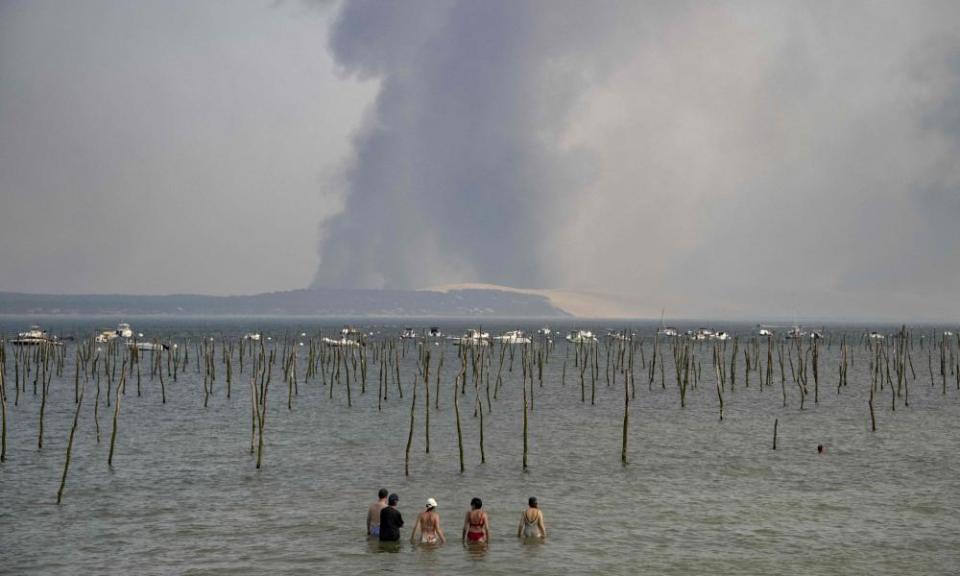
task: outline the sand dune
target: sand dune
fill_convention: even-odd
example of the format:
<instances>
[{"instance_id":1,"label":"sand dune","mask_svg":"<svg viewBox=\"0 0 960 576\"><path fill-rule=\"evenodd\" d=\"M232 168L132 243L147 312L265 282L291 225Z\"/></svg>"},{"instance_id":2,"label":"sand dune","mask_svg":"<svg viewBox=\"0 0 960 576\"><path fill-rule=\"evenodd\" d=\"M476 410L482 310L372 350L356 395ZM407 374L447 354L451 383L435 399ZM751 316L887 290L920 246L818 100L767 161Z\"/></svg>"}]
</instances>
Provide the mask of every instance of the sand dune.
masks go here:
<instances>
[{"instance_id":1,"label":"sand dune","mask_svg":"<svg viewBox=\"0 0 960 576\"><path fill-rule=\"evenodd\" d=\"M493 290L543 296L549 299L551 304L576 317L591 318L657 318L660 314L659 309L638 302L639 298L633 296L554 289L521 289L491 284L477 283L460 283L435 286L422 289L426 291L445 292L460 290Z\"/></svg>"}]
</instances>

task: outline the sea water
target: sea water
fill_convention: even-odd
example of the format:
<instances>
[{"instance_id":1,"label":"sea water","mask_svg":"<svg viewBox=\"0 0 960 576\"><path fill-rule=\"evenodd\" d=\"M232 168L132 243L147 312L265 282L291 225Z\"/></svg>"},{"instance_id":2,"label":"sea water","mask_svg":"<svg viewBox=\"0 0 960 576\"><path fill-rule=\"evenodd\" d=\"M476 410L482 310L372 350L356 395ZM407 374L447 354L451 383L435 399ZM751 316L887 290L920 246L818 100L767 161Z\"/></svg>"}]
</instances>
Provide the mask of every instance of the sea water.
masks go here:
<instances>
[{"instance_id":1,"label":"sea water","mask_svg":"<svg viewBox=\"0 0 960 576\"><path fill-rule=\"evenodd\" d=\"M930 346L942 329L915 327L908 407L901 395L892 411L889 384L874 399L878 430L872 433L867 402L872 378L864 326L828 326L820 348L818 403L808 365L808 392L801 411L799 389L787 365L783 384L775 353L772 383L761 390L757 372L744 382L742 351L756 330L751 324L717 326L741 338L735 386L724 391L724 420L720 420L711 342L693 344L701 377L689 387L682 409L669 339L661 338L665 371L648 380L656 324L589 321L434 321L170 318L127 319L145 337L188 346L192 358L175 382L166 377L166 405L144 352L140 396L129 376L121 405L113 467L106 465L114 406L105 406L105 379L99 410L101 441L97 444L93 412L96 383L87 381L63 503L55 504L74 412L74 342L67 341L64 375L52 379L45 412L43 449L37 449L41 393L33 394L33 375L14 406L13 346L7 345L8 460L0 466L0 574L367 574L371 573L598 574L957 574L960 567L960 394L949 368L945 395L939 373L939 348ZM360 327L373 340L397 337L403 327L439 326L449 335L477 326L488 332L551 325L557 337L544 368L543 385L535 376L529 413L529 467L522 469L521 351L505 359L500 390L487 411L486 379L475 388L470 366L465 394L455 389L458 349L446 340L430 345L430 452L426 454L425 397L415 342L406 342L401 360L402 400L391 373L386 400L377 401L379 366L370 356L365 393L353 382L349 408L345 384L324 384L319 375L304 382L308 338L336 334L345 321ZM303 343L291 409L278 358L269 390L262 469L251 454L250 355L241 373L234 350L231 392L228 399L220 345L259 331L267 348ZM623 373L606 382L606 343L601 347L593 395L589 369L584 372L583 401L575 348L561 339L574 326L604 333L631 327L645 342L634 358L635 394L629 405L628 464L620 462L624 406ZM399 494L406 525L400 549L386 549L365 537L365 513L381 486ZM436 498L448 544L438 548L413 547L408 532L428 496ZM464 515L473 496L483 498L493 539L484 549L466 548L459 542ZM538 497L549 535L541 545L518 542L516 529L528 496ZM50 332L86 338L117 323L110 318L55 318L44 322ZM217 374L208 406L204 408L203 375L196 368L196 343L212 336L217 347ZM853 357L846 387L837 390L840 340L845 335ZM415 381L418 385L409 476L403 474ZM453 398L458 393L466 470L460 471ZM5 337L26 328L31 319L5 318L0 323ZM477 389L482 404L486 463L481 463ZM499 345L489 369L493 394L499 362ZM441 349L444 357L437 399L435 378ZM778 421L778 449L772 450L774 421Z\"/></svg>"}]
</instances>

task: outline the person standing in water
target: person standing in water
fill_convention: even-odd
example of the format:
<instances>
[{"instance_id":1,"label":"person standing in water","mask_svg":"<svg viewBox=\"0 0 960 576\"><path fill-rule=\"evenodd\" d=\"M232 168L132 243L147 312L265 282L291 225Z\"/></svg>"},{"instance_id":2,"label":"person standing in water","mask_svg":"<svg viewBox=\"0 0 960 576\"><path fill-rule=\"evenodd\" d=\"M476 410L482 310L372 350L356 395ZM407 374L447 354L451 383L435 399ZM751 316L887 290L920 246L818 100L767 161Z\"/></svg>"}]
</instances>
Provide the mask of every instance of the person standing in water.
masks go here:
<instances>
[{"instance_id":1,"label":"person standing in water","mask_svg":"<svg viewBox=\"0 0 960 576\"><path fill-rule=\"evenodd\" d=\"M368 536L379 537L380 527L380 513L383 508L387 507L387 502L388 492L385 488L381 488L378 493L378 501L370 505L368 509L367 522L367 532Z\"/></svg>"},{"instance_id":2,"label":"person standing in water","mask_svg":"<svg viewBox=\"0 0 960 576\"><path fill-rule=\"evenodd\" d=\"M475 543L485 543L489 541L489 520L486 512L482 510L482 502L480 498L474 497L471 501L471 508L465 516L462 534L462 538L464 542Z\"/></svg>"},{"instance_id":3,"label":"person standing in water","mask_svg":"<svg viewBox=\"0 0 960 576\"><path fill-rule=\"evenodd\" d=\"M416 522L412 530L410 539L411 543L416 543L415 539L418 529L420 530L420 544L442 544L446 542L445 536L440 526L440 517L436 511L437 503L434 498L429 498L426 503L426 509L418 515Z\"/></svg>"},{"instance_id":4,"label":"person standing in water","mask_svg":"<svg viewBox=\"0 0 960 576\"><path fill-rule=\"evenodd\" d=\"M399 542L400 538L400 529L404 524L402 516L396 507L399 500L398 494L389 494L388 502L388 506L382 509L380 513L380 523L379 540L382 542Z\"/></svg>"},{"instance_id":5,"label":"person standing in water","mask_svg":"<svg viewBox=\"0 0 960 576\"><path fill-rule=\"evenodd\" d=\"M542 512L538 506L538 502L536 497L530 497L528 500L528 508L522 512L517 534L518 538L529 539L544 539L546 535L546 531Z\"/></svg>"}]
</instances>

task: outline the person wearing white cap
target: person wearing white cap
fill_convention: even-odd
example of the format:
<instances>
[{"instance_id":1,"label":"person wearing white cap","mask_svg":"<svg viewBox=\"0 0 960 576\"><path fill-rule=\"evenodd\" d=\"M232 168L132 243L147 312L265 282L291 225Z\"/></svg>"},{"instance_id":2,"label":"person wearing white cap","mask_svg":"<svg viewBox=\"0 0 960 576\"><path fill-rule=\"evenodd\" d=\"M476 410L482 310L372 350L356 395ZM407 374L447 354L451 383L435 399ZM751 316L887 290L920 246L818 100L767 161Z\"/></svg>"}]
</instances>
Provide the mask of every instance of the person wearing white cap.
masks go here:
<instances>
[{"instance_id":1,"label":"person wearing white cap","mask_svg":"<svg viewBox=\"0 0 960 576\"><path fill-rule=\"evenodd\" d=\"M426 505L426 509L419 514L412 531L410 539L411 543L416 543L416 536L419 528L421 544L441 544L446 542L445 536L440 526L440 517L436 510L438 505L434 498L428 498Z\"/></svg>"}]
</instances>

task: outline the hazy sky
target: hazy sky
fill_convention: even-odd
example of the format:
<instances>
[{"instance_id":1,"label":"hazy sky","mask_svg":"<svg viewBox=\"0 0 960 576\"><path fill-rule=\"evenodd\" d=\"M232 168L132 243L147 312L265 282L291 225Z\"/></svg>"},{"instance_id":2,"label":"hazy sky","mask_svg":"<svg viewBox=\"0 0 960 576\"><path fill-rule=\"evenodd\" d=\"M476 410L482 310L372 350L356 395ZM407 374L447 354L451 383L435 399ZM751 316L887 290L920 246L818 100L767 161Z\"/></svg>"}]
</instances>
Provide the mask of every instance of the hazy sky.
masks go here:
<instances>
[{"instance_id":1,"label":"hazy sky","mask_svg":"<svg viewBox=\"0 0 960 576\"><path fill-rule=\"evenodd\" d=\"M375 94L376 82L361 84L338 73L326 47L333 6L267 1L56 1L0 1L0 290L40 292L210 293L227 295L307 286L316 271L319 221L332 212L343 163L350 155L350 137Z\"/></svg>"},{"instance_id":2,"label":"hazy sky","mask_svg":"<svg viewBox=\"0 0 960 576\"><path fill-rule=\"evenodd\" d=\"M0 289L51 292L237 293L316 286L411 288L465 281L614 292L676 310L716 314L877 315L956 319L960 306L960 25L960 2L809 2L355 1L339 4L290 2L6 2L0 10Z\"/></svg>"}]
</instances>

